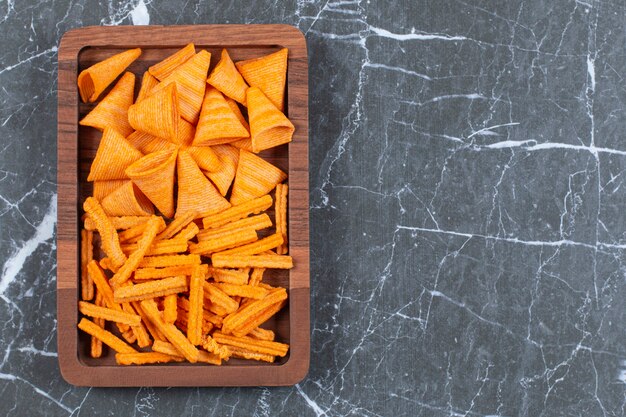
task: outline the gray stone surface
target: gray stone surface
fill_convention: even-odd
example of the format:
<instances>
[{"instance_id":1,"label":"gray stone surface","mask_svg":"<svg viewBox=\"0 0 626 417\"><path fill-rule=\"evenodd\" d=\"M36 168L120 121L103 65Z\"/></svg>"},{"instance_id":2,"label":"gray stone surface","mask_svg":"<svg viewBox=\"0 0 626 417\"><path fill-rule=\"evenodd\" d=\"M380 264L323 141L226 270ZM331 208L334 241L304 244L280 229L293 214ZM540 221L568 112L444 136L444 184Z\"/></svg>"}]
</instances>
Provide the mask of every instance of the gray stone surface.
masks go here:
<instances>
[{"instance_id":1,"label":"gray stone surface","mask_svg":"<svg viewBox=\"0 0 626 417\"><path fill-rule=\"evenodd\" d=\"M626 103L625 7L624 1L360 1L296 2L108 1L8 1L0 3L0 366L0 415L221 416L225 415L506 416L584 416L623 415L626 402L622 369L626 353L624 318L626 225L623 209L626 199ZM56 148L56 54L59 37L69 28L105 24L148 24L285 22L298 26L306 35L310 55L312 324L312 351L310 375L296 387L224 389L91 389L68 386L59 375L56 354L55 290Z\"/></svg>"}]
</instances>

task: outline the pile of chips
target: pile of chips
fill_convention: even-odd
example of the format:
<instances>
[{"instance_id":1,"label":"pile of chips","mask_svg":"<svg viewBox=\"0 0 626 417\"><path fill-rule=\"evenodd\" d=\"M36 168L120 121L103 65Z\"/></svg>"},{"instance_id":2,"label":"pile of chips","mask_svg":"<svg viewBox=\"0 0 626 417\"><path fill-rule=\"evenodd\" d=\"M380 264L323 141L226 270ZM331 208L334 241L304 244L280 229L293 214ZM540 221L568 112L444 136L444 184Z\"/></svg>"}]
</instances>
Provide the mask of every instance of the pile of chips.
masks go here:
<instances>
[{"instance_id":1,"label":"pile of chips","mask_svg":"<svg viewBox=\"0 0 626 417\"><path fill-rule=\"evenodd\" d=\"M287 174L257 154L261 151L291 142L295 127L283 113L288 49L234 64L225 48L210 74L211 54L190 44L150 68L142 76L140 91L135 99L135 75L124 70L142 54L139 48L117 54L82 71L78 77L79 94L84 102L95 102L116 79L115 85L79 123L103 131L87 180L93 183L93 195L84 200L84 228L81 232L81 300L78 307L83 316L77 326L91 336L91 356L97 358L103 355L103 344L114 350L117 363L123 365L188 361L218 365L232 357L271 362L287 354L289 346L276 340L274 331L260 327L285 306L288 297L286 289L263 283L264 270L293 268L287 240ZM265 211L274 207L274 218Z\"/></svg>"}]
</instances>

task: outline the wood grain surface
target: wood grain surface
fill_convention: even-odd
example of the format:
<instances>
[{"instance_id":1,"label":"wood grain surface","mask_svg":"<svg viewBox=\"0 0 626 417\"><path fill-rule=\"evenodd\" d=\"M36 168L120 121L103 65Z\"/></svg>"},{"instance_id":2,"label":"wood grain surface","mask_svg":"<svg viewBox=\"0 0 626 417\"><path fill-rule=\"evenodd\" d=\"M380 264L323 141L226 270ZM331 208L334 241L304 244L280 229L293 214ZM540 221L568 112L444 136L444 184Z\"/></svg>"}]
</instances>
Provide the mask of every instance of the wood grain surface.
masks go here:
<instances>
[{"instance_id":1,"label":"wood grain surface","mask_svg":"<svg viewBox=\"0 0 626 417\"><path fill-rule=\"evenodd\" d=\"M86 27L67 32L61 40L58 57L58 138L57 308L58 316L58 353L62 375L71 384L84 386L255 386L292 385L300 381L308 372L310 349L309 240L308 181L308 68L306 43L301 31L289 25L194 25L189 26ZM98 61L129 48L142 47L142 56L127 69L137 75L137 92L141 75L150 66L192 41L198 49L207 49L212 55L211 68L218 62L221 49L226 47L234 61L262 56L284 47L289 48L286 100L286 113L296 128L292 143L260 153L266 159L289 173L289 250L294 259L294 269L287 271L272 270L263 277L269 284L286 286L289 293L289 305L265 326L276 331L278 341L290 344L289 355L273 364L233 359L221 366L197 364L180 364L152 366L116 366L113 353L109 349L102 359L89 358L89 338L76 328L78 322L80 217L84 198L91 194L92 189L86 178L101 136L100 132L88 127L79 127L78 122L94 105L80 103L76 82L78 73Z\"/></svg>"}]
</instances>

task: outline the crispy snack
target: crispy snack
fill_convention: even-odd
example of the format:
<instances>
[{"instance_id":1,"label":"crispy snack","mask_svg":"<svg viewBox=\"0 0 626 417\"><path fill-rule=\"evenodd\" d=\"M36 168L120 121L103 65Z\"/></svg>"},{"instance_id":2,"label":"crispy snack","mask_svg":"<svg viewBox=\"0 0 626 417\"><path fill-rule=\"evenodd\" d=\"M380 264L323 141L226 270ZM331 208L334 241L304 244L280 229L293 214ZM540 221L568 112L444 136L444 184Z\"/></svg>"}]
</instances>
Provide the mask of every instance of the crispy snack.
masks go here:
<instances>
[{"instance_id":1,"label":"crispy snack","mask_svg":"<svg viewBox=\"0 0 626 417\"><path fill-rule=\"evenodd\" d=\"M78 87L81 98L83 102L94 102L107 87L135 60L141 55L141 48L135 48L112 56L82 71L78 77Z\"/></svg>"},{"instance_id":2,"label":"crispy snack","mask_svg":"<svg viewBox=\"0 0 626 417\"><path fill-rule=\"evenodd\" d=\"M253 286L257 286L262 281L263 275L265 271L265 268L253 268L250 276L249 285Z\"/></svg>"},{"instance_id":3,"label":"crispy snack","mask_svg":"<svg viewBox=\"0 0 626 417\"><path fill-rule=\"evenodd\" d=\"M201 50L173 71L156 86L152 90L151 94L156 94L160 91L168 88L169 85L176 84L179 98L178 105L181 117L193 124L197 123L206 87L206 78L210 64L211 54L205 50Z\"/></svg>"},{"instance_id":4,"label":"crispy snack","mask_svg":"<svg viewBox=\"0 0 626 417\"><path fill-rule=\"evenodd\" d=\"M138 326L141 322L141 317L138 315L116 310L98 306L94 304L83 301L79 301L79 311L83 314L90 317L99 318L110 321L126 324L130 326Z\"/></svg>"},{"instance_id":5,"label":"crispy snack","mask_svg":"<svg viewBox=\"0 0 626 417\"><path fill-rule=\"evenodd\" d=\"M172 152L176 149L176 145L168 140L163 138L158 137L145 132L135 131L126 137L127 141L144 154L149 154L155 152L166 150ZM179 123L179 131L181 127Z\"/></svg>"},{"instance_id":6,"label":"crispy snack","mask_svg":"<svg viewBox=\"0 0 626 417\"><path fill-rule=\"evenodd\" d=\"M142 348L146 347L151 345L152 341L144 325L141 321L137 326L131 326L131 330L135 336L138 346ZM122 303L122 309L129 314L138 315L136 310L131 303ZM126 285L130 285L127 281Z\"/></svg>"},{"instance_id":7,"label":"crispy snack","mask_svg":"<svg viewBox=\"0 0 626 417\"><path fill-rule=\"evenodd\" d=\"M139 102L148 96L149 96L152 90L160 81L155 77L148 71L145 71L143 75L139 92L137 97L136 102Z\"/></svg>"},{"instance_id":8,"label":"crispy snack","mask_svg":"<svg viewBox=\"0 0 626 417\"><path fill-rule=\"evenodd\" d=\"M287 239L287 204L288 184L278 184L276 187L276 202L275 207L276 229L276 233L280 233L283 238L283 243L277 247L276 251L278 255L283 255L288 252Z\"/></svg>"},{"instance_id":9,"label":"crispy snack","mask_svg":"<svg viewBox=\"0 0 626 417\"><path fill-rule=\"evenodd\" d=\"M181 230L187 225L195 219L197 214L193 211L189 211L181 215L177 215L173 221L169 223L165 229L157 236L156 240L162 240L169 239Z\"/></svg>"},{"instance_id":10,"label":"crispy snack","mask_svg":"<svg viewBox=\"0 0 626 417\"><path fill-rule=\"evenodd\" d=\"M90 353L91 358L97 358L101 357L102 353L102 342L96 337L92 336L91 338ZM100 307L104 306L104 301L102 296L100 293L96 293L95 300L95 304ZM105 320L100 318L94 318L93 322L98 326L104 329L105 325Z\"/></svg>"},{"instance_id":11,"label":"crispy snack","mask_svg":"<svg viewBox=\"0 0 626 417\"><path fill-rule=\"evenodd\" d=\"M226 195L234 179L239 157L239 149L227 144L222 145L218 145L211 147L220 159L220 165L218 170L205 172L205 173L218 189L223 196Z\"/></svg>"},{"instance_id":12,"label":"crispy snack","mask_svg":"<svg viewBox=\"0 0 626 417\"><path fill-rule=\"evenodd\" d=\"M239 254L230 255L214 254L211 258L213 266L219 268L245 268L249 267L254 268L264 268L287 269L293 268L293 261L291 256L285 255L237 255Z\"/></svg>"},{"instance_id":13,"label":"crispy snack","mask_svg":"<svg viewBox=\"0 0 626 417\"><path fill-rule=\"evenodd\" d=\"M209 172L218 172L221 168L221 162L219 157L215 151L211 147L207 146L191 146L186 149L201 170Z\"/></svg>"},{"instance_id":14,"label":"crispy snack","mask_svg":"<svg viewBox=\"0 0 626 417\"><path fill-rule=\"evenodd\" d=\"M93 181L93 197L100 201L108 195L124 184L129 180L126 179L119 180L113 180Z\"/></svg>"},{"instance_id":15,"label":"crispy snack","mask_svg":"<svg viewBox=\"0 0 626 417\"><path fill-rule=\"evenodd\" d=\"M241 112L240 108L236 101L229 97L226 97L227 104L229 105L237 117L249 133L250 127L246 119ZM252 152L252 141L250 137L249 137L229 143L233 146L239 148Z\"/></svg>"},{"instance_id":16,"label":"crispy snack","mask_svg":"<svg viewBox=\"0 0 626 417\"><path fill-rule=\"evenodd\" d=\"M180 266L175 266L160 268L139 268L135 271L134 280L145 280L150 279L163 278L182 275L190 276L195 266L193 265L178 265ZM205 271L208 265L201 265Z\"/></svg>"},{"instance_id":17,"label":"crispy snack","mask_svg":"<svg viewBox=\"0 0 626 417\"><path fill-rule=\"evenodd\" d=\"M125 341L130 344L136 343L137 339L136 335L132 329L133 328L129 328L128 330L122 333L122 336Z\"/></svg>"},{"instance_id":18,"label":"crispy snack","mask_svg":"<svg viewBox=\"0 0 626 417\"><path fill-rule=\"evenodd\" d=\"M267 296L268 292L266 289L256 286L244 285L240 285L225 283L215 283L214 285L228 295L232 297L237 296L255 299L261 299Z\"/></svg>"},{"instance_id":19,"label":"crispy snack","mask_svg":"<svg viewBox=\"0 0 626 417\"><path fill-rule=\"evenodd\" d=\"M249 350L234 346L228 346L229 351L231 352L231 356L237 358L254 360L267 362L272 363L275 361L275 356L262 353L254 352Z\"/></svg>"},{"instance_id":20,"label":"crispy snack","mask_svg":"<svg viewBox=\"0 0 626 417\"><path fill-rule=\"evenodd\" d=\"M184 310L179 310L177 318L175 324L182 332L187 333L188 329L188 322L189 312ZM202 335L207 334L213 330L214 326L212 323L207 321L203 319L202 324Z\"/></svg>"},{"instance_id":21,"label":"crispy snack","mask_svg":"<svg viewBox=\"0 0 626 417\"><path fill-rule=\"evenodd\" d=\"M86 318L82 318L78 325L78 328L94 337L98 338L99 340L117 352L124 353L135 353L135 350L123 341L108 331L95 324Z\"/></svg>"},{"instance_id":22,"label":"crispy snack","mask_svg":"<svg viewBox=\"0 0 626 417\"><path fill-rule=\"evenodd\" d=\"M287 292L283 287L270 292L270 293L262 299L251 302L234 313L230 314L223 320L222 331L229 334L242 327L248 322L253 320L268 307L287 299ZM261 322L249 329L244 335L261 324Z\"/></svg>"},{"instance_id":23,"label":"crispy snack","mask_svg":"<svg viewBox=\"0 0 626 417\"><path fill-rule=\"evenodd\" d=\"M284 300L271 305L252 317L251 319L246 322L240 327L236 329L232 332L235 336L243 336L247 335L260 325L264 323L268 320L273 316L285 306L286 301Z\"/></svg>"},{"instance_id":24,"label":"crispy snack","mask_svg":"<svg viewBox=\"0 0 626 417\"><path fill-rule=\"evenodd\" d=\"M190 254L188 255L170 255L160 256L146 257L140 262L139 267L143 268L150 267L166 267L186 265L200 265L201 263L200 255Z\"/></svg>"},{"instance_id":25,"label":"crispy snack","mask_svg":"<svg viewBox=\"0 0 626 417\"><path fill-rule=\"evenodd\" d=\"M135 78L134 74L126 71L114 87L99 104L82 119L79 123L80 125L93 127L99 130L103 130L106 126L113 129L124 136L129 135L133 130L128 121L127 115L128 109L133 103Z\"/></svg>"},{"instance_id":26,"label":"crispy snack","mask_svg":"<svg viewBox=\"0 0 626 417\"><path fill-rule=\"evenodd\" d=\"M205 311L203 313L203 322L214 325L216 327L221 327L223 320L221 316ZM189 300L183 297L178 297L177 304L180 311L188 312L190 308ZM210 329L205 331L204 327L203 330L206 334ZM205 302L207 299L205 294L205 296Z\"/></svg>"},{"instance_id":27,"label":"crispy snack","mask_svg":"<svg viewBox=\"0 0 626 417\"><path fill-rule=\"evenodd\" d=\"M271 355L283 357L286 355L289 348L289 345L273 341L259 340L247 337L237 337L224 334L220 332L213 333L213 338L219 343L230 346L234 346L246 349L254 352Z\"/></svg>"},{"instance_id":28,"label":"crispy snack","mask_svg":"<svg viewBox=\"0 0 626 417\"><path fill-rule=\"evenodd\" d=\"M183 48L158 63L151 66L148 71L153 76L159 80L164 80L177 69L181 65L186 62L195 55L195 47L193 43L189 43Z\"/></svg>"},{"instance_id":29,"label":"crispy snack","mask_svg":"<svg viewBox=\"0 0 626 417\"><path fill-rule=\"evenodd\" d=\"M176 276L178 277L173 277L150 281L130 286L119 287L114 290L114 302L125 302L142 300L174 294L181 292L187 291L187 279L183 276Z\"/></svg>"},{"instance_id":30,"label":"crispy snack","mask_svg":"<svg viewBox=\"0 0 626 417\"><path fill-rule=\"evenodd\" d=\"M97 289L98 294L102 297L104 305L113 310L123 312L122 306L114 301L113 291L110 286L106 276L96 261L94 259L88 263L88 271ZM127 330L128 326L124 325L125 326L120 326L120 330L123 331Z\"/></svg>"},{"instance_id":31,"label":"crispy snack","mask_svg":"<svg viewBox=\"0 0 626 417\"><path fill-rule=\"evenodd\" d=\"M247 83L252 87L258 87L271 101L280 111L283 111L284 105L284 95L287 72L288 49L284 48L276 52L259 58L237 62L236 66L239 71Z\"/></svg>"},{"instance_id":32,"label":"crispy snack","mask_svg":"<svg viewBox=\"0 0 626 417\"><path fill-rule=\"evenodd\" d=\"M126 168L143 156L140 151L133 147L122 135L112 128L104 127L103 134L93 162L87 180L92 181L127 179L125 172Z\"/></svg>"},{"instance_id":33,"label":"crispy snack","mask_svg":"<svg viewBox=\"0 0 626 417\"><path fill-rule=\"evenodd\" d=\"M230 249L218 253L224 255L253 255L260 254L270 249L277 247L283 243L283 239L281 234L277 233L260 240L247 244Z\"/></svg>"},{"instance_id":34,"label":"crispy snack","mask_svg":"<svg viewBox=\"0 0 626 417\"><path fill-rule=\"evenodd\" d=\"M189 362L195 363L198 359L198 349L190 343L188 339L172 324L164 322L154 300L143 300L141 303L141 307L155 325L174 346Z\"/></svg>"},{"instance_id":35,"label":"crispy snack","mask_svg":"<svg viewBox=\"0 0 626 417\"><path fill-rule=\"evenodd\" d=\"M146 216L154 214L154 208L152 204L138 188L130 181L126 181L124 184L101 200L101 204L108 216Z\"/></svg>"},{"instance_id":36,"label":"crispy snack","mask_svg":"<svg viewBox=\"0 0 626 417\"><path fill-rule=\"evenodd\" d=\"M221 251L228 248L232 248L244 244L256 241L258 239L256 231L252 229L244 229L239 231L235 230L218 238L206 240L196 244L191 243L189 246L190 253L195 254L209 254Z\"/></svg>"},{"instance_id":37,"label":"crispy snack","mask_svg":"<svg viewBox=\"0 0 626 417\"><path fill-rule=\"evenodd\" d=\"M244 270L222 269L220 268L208 267L207 273L207 277L211 277L217 282L227 283L231 284L240 285L244 285L248 283L248 273Z\"/></svg>"},{"instance_id":38,"label":"crispy snack","mask_svg":"<svg viewBox=\"0 0 626 417\"><path fill-rule=\"evenodd\" d=\"M228 347L218 344L211 336L207 335L202 341L202 347L207 351L216 355L221 359L228 359L231 355Z\"/></svg>"},{"instance_id":39,"label":"crispy snack","mask_svg":"<svg viewBox=\"0 0 626 417\"><path fill-rule=\"evenodd\" d=\"M205 176L189 154L185 151L181 150L178 154L178 195L176 216L180 216L189 211L193 211L198 217L202 217L217 213L229 208L230 204L218 191L213 185Z\"/></svg>"},{"instance_id":40,"label":"crispy snack","mask_svg":"<svg viewBox=\"0 0 626 417\"><path fill-rule=\"evenodd\" d=\"M169 355L178 357L183 358L181 354L171 343L165 342L155 342L152 347L153 351L158 352L164 353ZM198 362L211 364L216 365L221 365L221 360L219 356L200 350L198 353Z\"/></svg>"},{"instance_id":41,"label":"crispy snack","mask_svg":"<svg viewBox=\"0 0 626 417\"><path fill-rule=\"evenodd\" d=\"M291 122L263 93L259 88L251 87L247 92L247 101L252 145L252 149L255 153L287 143L291 142L295 127Z\"/></svg>"},{"instance_id":42,"label":"crispy snack","mask_svg":"<svg viewBox=\"0 0 626 417\"><path fill-rule=\"evenodd\" d=\"M223 317L227 315L228 311L223 307L215 303L211 302L211 301L205 294L204 304L204 308L210 312L210 313L220 317ZM234 302L238 304L236 300L233 299ZM206 290L205 293L206 295Z\"/></svg>"},{"instance_id":43,"label":"crispy snack","mask_svg":"<svg viewBox=\"0 0 626 417\"><path fill-rule=\"evenodd\" d=\"M149 133L155 136L164 138L176 143L178 136L178 123L179 119L178 104L178 93L176 83L170 83L166 88L160 89L156 86L150 95L141 101L131 106L128 111L128 118L131 126L136 130L143 132Z\"/></svg>"},{"instance_id":44,"label":"crispy snack","mask_svg":"<svg viewBox=\"0 0 626 417\"><path fill-rule=\"evenodd\" d=\"M204 289L204 296L210 300L212 304L214 304L222 308L228 314L237 311L239 304L214 284L206 282L205 281L203 285Z\"/></svg>"},{"instance_id":45,"label":"crispy snack","mask_svg":"<svg viewBox=\"0 0 626 417\"><path fill-rule=\"evenodd\" d=\"M171 218L174 214L174 180L177 156L177 151L172 152L165 150L147 155L131 165L126 169L126 173L140 189L155 205L164 216Z\"/></svg>"},{"instance_id":46,"label":"crispy snack","mask_svg":"<svg viewBox=\"0 0 626 417\"><path fill-rule=\"evenodd\" d=\"M254 329L246 336L248 336L255 339L261 340L274 341L275 337L275 333L273 331L264 329L259 327L258 327Z\"/></svg>"},{"instance_id":47,"label":"crispy snack","mask_svg":"<svg viewBox=\"0 0 626 417\"><path fill-rule=\"evenodd\" d=\"M161 363L176 362L182 362L183 358L179 356L173 356L155 352L140 352L138 353L118 353L115 355L116 361L118 365L137 365Z\"/></svg>"},{"instance_id":48,"label":"crispy snack","mask_svg":"<svg viewBox=\"0 0 626 417\"><path fill-rule=\"evenodd\" d=\"M231 204L236 206L248 201L267 194L278 184L284 181L288 177L285 173L270 163L250 152L240 149L240 155L231 196Z\"/></svg>"},{"instance_id":49,"label":"crispy snack","mask_svg":"<svg viewBox=\"0 0 626 417\"><path fill-rule=\"evenodd\" d=\"M131 275L138 266L152 244L159 229L160 222L159 218L155 216L149 220L143 235L137 244L137 249L132 253L124 264L120 268L111 279L110 282L112 286L116 287L125 282L129 279Z\"/></svg>"},{"instance_id":50,"label":"crispy snack","mask_svg":"<svg viewBox=\"0 0 626 417\"><path fill-rule=\"evenodd\" d=\"M112 266L119 267L126 262L126 257L120 247L118 235L115 228L96 199L89 197L84 202L83 207L85 211L95 223L101 238L102 246L103 251L107 254L111 261Z\"/></svg>"},{"instance_id":51,"label":"crispy snack","mask_svg":"<svg viewBox=\"0 0 626 417\"><path fill-rule=\"evenodd\" d=\"M141 307L140 303L139 301L135 301L130 303L138 314L142 317L142 324L144 324L146 328L154 340L155 341L164 341L167 339L163 335L149 319Z\"/></svg>"},{"instance_id":52,"label":"crispy snack","mask_svg":"<svg viewBox=\"0 0 626 417\"><path fill-rule=\"evenodd\" d=\"M145 223L151 217L147 216L124 216L120 217L109 217L109 220L113 226L117 230L125 230L142 223ZM84 222L85 229L90 231L97 230L96 224L88 215Z\"/></svg>"},{"instance_id":53,"label":"crispy snack","mask_svg":"<svg viewBox=\"0 0 626 417\"><path fill-rule=\"evenodd\" d=\"M93 259L93 232L83 229L81 231L81 300L91 300L94 296L94 287L92 278L89 275L87 267L88 263Z\"/></svg>"},{"instance_id":54,"label":"crispy snack","mask_svg":"<svg viewBox=\"0 0 626 417\"><path fill-rule=\"evenodd\" d=\"M150 216L141 217L146 220L145 221L129 228L118 234L121 243L128 243L134 241L136 241L143 235L148 224L148 222L151 218ZM160 232L166 228L165 222L162 217L158 217L159 221L159 225L158 230Z\"/></svg>"},{"instance_id":55,"label":"crispy snack","mask_svg":"<svg viewBox=\"0 0 626 417\"><path fill-rule=\"evenodd\" d=\"M221 59L215 67L208 78L207 82L225 95L239 102L244 105L246 105L246 91L248 87L243 78L235 66L229 55L227 50L223 49L221 53Z\"/></svg>"},{"instance_id":56,"label":"crispy snack","mask_svg":"<svg viewBox=\"0 0 626 417\"><path fill-rule=\"evenodd\" d=\"M152 346L152 351L161 353L172 356L178 357L184 359L183 355L174 347L174 345L168 342L155 340Z\"/></svg>"},{"instance_id":57,"label":"crispy snack","mask_svg":"<svg viewBox=\"0 0 626 417\"><path fill-rule=\"evenodd\" d=\"M264 214L249 217L234 221L218 228L206 229L198 232L197 236L199 241L217 238L230 233L234 230L248 229L259 230L273 226L271 220L267 214L263 213Z\"/></svg>"},{"instance_id":58,"label":"crispy snack","mask_svg":"<svg viewBox=\"0 0 626 417\"><path fill-rule=\"evenodd\" d=\"M177 144L183 149L186 149L191 146L194 138L196 129L195 125L181 117L179 118Z\"/></svg>"},{"instance_id":59,"label":"crispy snack","mask_svg":"<svg viewBox=\"0 0 626 417\"><path fill-rule=\"evenodd\" d=\"M249 137L250 133L242 123L229 105L220 91L210 85L206 90L196 132L193 143L196 146L210 146L228 143Z\"/></svg>"},{"instance_id":60,"label":"crispy snack","mask_svg":"<svg viewBox=\"0 0 626 417\"><path fill-rule=\"evenodd\" d=\"M194 223L191 223L188 225L182 230L177 234L175 235L173 239L179 239L188 241L192 239L198 234L199 230L198 226Z\"/></svg>"},{"instance_id":61,"label":"crispy snack","mask_svg":"<svg viewBox=\"0 0 626 417\"><path fill-rule=\"evenodd\" d=\"M203 284L205 281L203 272L200 268L196 267L191 276L189 294L189 304L187 336L190 342L194 345L200 345L202 341L203 304Z\"/></svg>"},{"instance_id":62,"label":"crispy snack","mask_svg":"<svg viewBox=\"0 0 626 417\"><path fill-rule=\"evenodd\" d=\"M187 251L188 247L187 239L175 238L177 239L170 239L156 242L152 243L146 252L145 256L150 255L158 255L178 253ZM122 249L126 255L131 254L137 250L139 244L131 243L129 244L122 245Z\"/></svg>"},{"instance_id":63,"label":"crispy snack","mask_svg":"<svg viewBox=\"0 0 626 417\"><path fill-rule=\"evenodd\" d=\"M177 308L177 294L172 294L164 297L163 302L163 318L166 323L175 323L178 315Z\"/></svg>"},{"instance_id":64,"label":"crispy snack","mask_svg":"<svg viewBox=\"0 0 626 417\"><path fill-rule=\"evenodd\" d=\"M257 214L271 207L273 200L269 195L264 195L264 196L251 200L240 205L232 207L218 214L206 217L203 220L203 226L205 229L216 228L223 226L229 223L246 217L251 214Z\"/></svg>"}]
</instances>

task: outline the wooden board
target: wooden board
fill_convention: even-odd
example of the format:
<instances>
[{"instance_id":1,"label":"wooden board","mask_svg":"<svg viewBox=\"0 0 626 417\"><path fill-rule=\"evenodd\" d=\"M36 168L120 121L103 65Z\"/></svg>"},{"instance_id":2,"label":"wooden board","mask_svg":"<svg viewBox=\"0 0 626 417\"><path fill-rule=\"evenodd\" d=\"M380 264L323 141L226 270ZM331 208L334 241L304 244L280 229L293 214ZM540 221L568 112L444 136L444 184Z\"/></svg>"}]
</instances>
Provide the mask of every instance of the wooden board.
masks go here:
<instances>
[{"instance_id":1,"label":"wooden board","mask_svg":"<svg viewBox=\"0 0 626 417\"><path fill-rule=\"evenodd\" d=\"M290 25L195 25L191 26L85 27L67 32L61 40L58 57L58 138L57 308L58 318L58 356L62 376L71 384L85 386L261 386L292 385L302 380L308 371L310 351L309 237L308 184L308 69L306 43L302 33ZM212 67L218 62L221 48L226 47L234 61L261 56L285 47L289 49L285 112L296 127L292 143L260 153L289 174L289 251L296 267L288 271L274 271L265 277L269 283L288 287L289 305L265 326L276 332L278 341L290 344L289 355L273 364L234 359L220 367L200 364L184 364L144 366L116 366L111 350L101 359L89 358L89 338L77 330L79 286L79 246L81 206L85 197L91 193L91 185L85 180L100 139L100 133L90 128L79 127L78 122L93 106L80 103L76 82L78 73L99 60L126 49L141 47L144 53L127 69L139 76L151 65L184 46L190 42L212 53Z\"/></svg>"}]
</instances>

